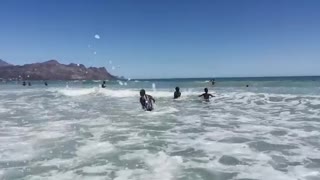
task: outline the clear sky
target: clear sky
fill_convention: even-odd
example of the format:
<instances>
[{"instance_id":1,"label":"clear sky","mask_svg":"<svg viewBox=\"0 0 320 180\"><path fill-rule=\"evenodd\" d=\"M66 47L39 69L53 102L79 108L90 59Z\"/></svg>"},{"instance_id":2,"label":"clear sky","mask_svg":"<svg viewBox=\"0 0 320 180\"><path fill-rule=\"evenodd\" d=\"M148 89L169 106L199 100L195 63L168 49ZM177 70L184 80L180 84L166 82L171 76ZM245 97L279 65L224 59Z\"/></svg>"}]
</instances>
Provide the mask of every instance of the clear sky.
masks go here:
<instances>
[{"instance_id":1,"label":"clear sky","mask_svg":"<svg viewBox=\"0 0 320 180\"><path fill-rule=\"evenodd\" d=\"M14 64L22 64L56 59L63 63L81 63L87 66L105 66L112 74L134 78L204 77L249 76L306 75L320 75L320 0L314 0L178 0L0 0L0 58ZM101 38L95 39L94 34L99 34Z\"/></svg>"}]
</instances>

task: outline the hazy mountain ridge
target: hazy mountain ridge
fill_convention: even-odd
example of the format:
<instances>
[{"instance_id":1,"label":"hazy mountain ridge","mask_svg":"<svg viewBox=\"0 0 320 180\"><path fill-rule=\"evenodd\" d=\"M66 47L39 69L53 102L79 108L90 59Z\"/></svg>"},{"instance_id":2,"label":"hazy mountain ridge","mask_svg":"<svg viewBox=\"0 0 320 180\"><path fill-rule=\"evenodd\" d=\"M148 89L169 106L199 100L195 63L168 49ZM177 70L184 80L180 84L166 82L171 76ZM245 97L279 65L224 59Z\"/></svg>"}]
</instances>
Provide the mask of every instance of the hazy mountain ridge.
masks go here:
<instances>
[{"instance_id":1,"label":"hazy mountain ridge","mask_svg":"<svg viewBox=\"0 0 320 180\"><path fill-rule=\"evenodd\" d=\"M107 80L116 79L116 77L112 75L103 67L90 67L88 68L81 64L77 64L73 63L67 65L61 64L56 60L51 60L44 62L40 63L36 63L21 65L12 65L2 60L0 62L0 78L8 80L15 80L19 79L24 80Z\"/></svg>"},{"instance_id":2,"label":"hazy mountain ridge","mask_svg":"<svg viewBox=\"0 0 320 180\"><path fill-rule=\"evenodd\" d=\"M8 66L12 66L12 65L6 62L1 59L0 60L0 67Z\"/></svg>"}]
</instances>

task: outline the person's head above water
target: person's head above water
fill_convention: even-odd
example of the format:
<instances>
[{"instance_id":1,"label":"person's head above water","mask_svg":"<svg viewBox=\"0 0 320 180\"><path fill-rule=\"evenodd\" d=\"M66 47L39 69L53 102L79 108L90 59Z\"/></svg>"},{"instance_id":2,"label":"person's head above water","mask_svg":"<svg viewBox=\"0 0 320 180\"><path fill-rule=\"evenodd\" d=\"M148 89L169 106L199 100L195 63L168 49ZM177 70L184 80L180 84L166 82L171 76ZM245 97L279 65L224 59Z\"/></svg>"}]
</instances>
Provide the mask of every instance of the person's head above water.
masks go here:
<instances>
[{"instance_id":1,"label":"person's head above water","mask_svg":"<svg viewBox=\"0 0 320 180\"><path fill-rule=\"evenodd\" d=\"M140 91L140 96L144 96L146 92L144 91L146 90L142 89Z\"/></svg>"},{"instance_id":2,"label":"person's head above water","mask_svg":"<svg viewBox=\"0 0 320 180\"><path fill-rule=\"evenodd\" d=\"M107 83L105 82L107 81L103 81L103 84Z\"/></svg>"},{"instance_id":3,"label":"person's head above water","mask_svg":"<svg viewBox=\"0 0 320 180\"><path fill-rule=\"evenodd\" d=\"M205 88L204 91L206 93L208 93L208 88Z\"/></svg>"},{"instance_id":4,"label":"person's head above water","mask_svg":"<svg viewBox=\"0 0 320 180\"><path fill-rule=\"evenodd\" d=\"M181 88L177 87L174 89L178 92L181 90L179 89Z\"/></svg>"}]
</instances>

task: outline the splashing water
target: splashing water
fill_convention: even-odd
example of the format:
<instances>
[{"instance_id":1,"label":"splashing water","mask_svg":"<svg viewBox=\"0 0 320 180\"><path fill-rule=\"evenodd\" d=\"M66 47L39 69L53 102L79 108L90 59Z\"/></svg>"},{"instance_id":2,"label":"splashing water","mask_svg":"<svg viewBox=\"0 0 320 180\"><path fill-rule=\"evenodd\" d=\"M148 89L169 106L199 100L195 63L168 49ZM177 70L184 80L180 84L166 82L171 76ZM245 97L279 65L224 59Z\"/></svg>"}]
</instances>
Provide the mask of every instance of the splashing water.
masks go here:
<instances>
[{"instance_id":1,"label":"splashing water","mask_svg":"<svg viewBox=\"0 0 320 180\"><path fill-rule=\"evenodd\" d=\"M33 87L25 87L12 84L1 84L0 97L0 179L82 179L147 180L151 179L162 180L209 180L213 179L224 180L242 180L246 179L265 180L319 180L320 154L320 121L320 81L288 81L266 82L247 80L242 84L250 84L250 88L239 86L239 81L218 81L213 93L217 96L209 102L203 102L198 96L208 84L203 80L168 81L140 80L125 87L116 82L109 81L106 89L97 87L100 81L91 83L71 82L50 82L50 87L44 88L42 82L33 82ZM155 111L145 113L139 105L139 91L143 87L156 99ZM177 84L181 87L182 97L178 100L172 100L172 90ZM157 87L157 91L152 92L153 82Z\"/></svg>"},{"instance_id":2,"label":"splashing water","mask_svg":"<svg viewBox=\"0 0 320 180\"><path fill-rule=\"evenodd\" d=\"M96 39L100 39L100 35L96 34L95 34L94 38Z\"/></svg>"},{"instance_id":3,"label":"splashing water","mask_svg":"<svg viewBox=\"0 0 320 180\"><path fill-rule=\"evenodd\" d=\"M156 91L156 84L154 83L152 83L152 87L153 91Z\"/></svg>"},{"instance_id":4,"label":"splashing water","mask_svg":"<svg viewBox=\"0 0 320 180\"><path fill-rule=\"evenodd\" d=\"M121 81L118 81L119 85L123 86L125 84Z\"/></svg>"}]
</instances>

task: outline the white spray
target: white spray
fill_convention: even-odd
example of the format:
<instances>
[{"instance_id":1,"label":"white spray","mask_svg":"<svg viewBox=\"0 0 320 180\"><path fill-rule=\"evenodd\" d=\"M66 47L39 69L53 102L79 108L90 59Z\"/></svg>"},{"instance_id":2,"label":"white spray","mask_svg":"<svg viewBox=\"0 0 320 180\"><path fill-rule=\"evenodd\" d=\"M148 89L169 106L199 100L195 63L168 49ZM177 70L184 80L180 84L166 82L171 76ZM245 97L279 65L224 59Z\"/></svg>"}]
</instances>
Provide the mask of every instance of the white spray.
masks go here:
<instances>
[{"instance_id":1,"label":"white spray","mask_svg":"<svg viewBox=\"0 0 320 180\"><path fill-rule=\"evenodd\" d=\"M156 91L156 84L154 83L152 83L152 87L153 91Z\"/></svg>"}]
</instances>

